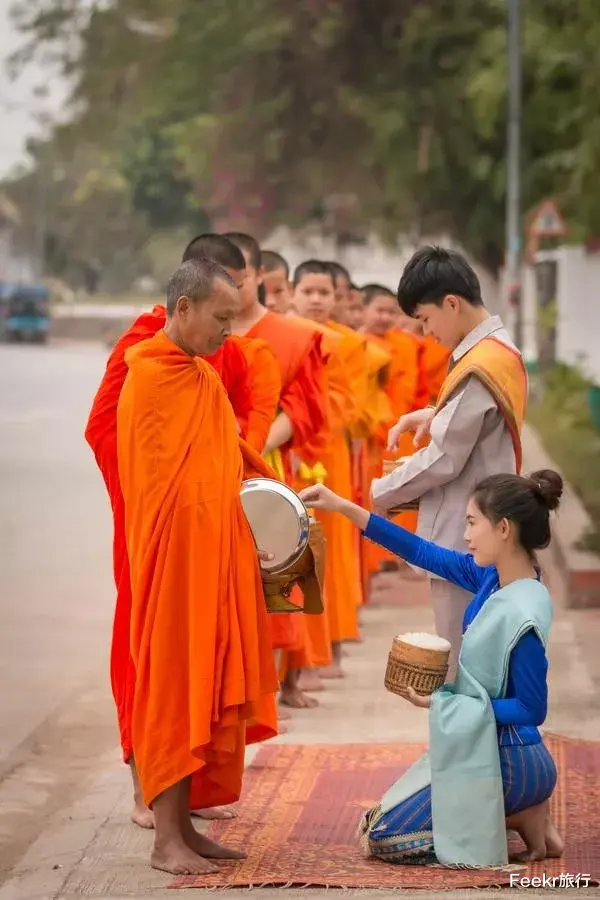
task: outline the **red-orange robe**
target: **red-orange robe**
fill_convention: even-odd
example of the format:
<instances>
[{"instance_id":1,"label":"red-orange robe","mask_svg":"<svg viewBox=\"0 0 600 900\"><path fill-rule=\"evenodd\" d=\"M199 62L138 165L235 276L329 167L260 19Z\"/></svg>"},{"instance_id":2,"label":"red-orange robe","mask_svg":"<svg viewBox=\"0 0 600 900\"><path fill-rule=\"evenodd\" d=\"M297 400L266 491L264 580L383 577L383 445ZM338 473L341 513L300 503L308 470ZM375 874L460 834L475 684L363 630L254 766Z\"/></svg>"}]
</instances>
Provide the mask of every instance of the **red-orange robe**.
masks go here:
<instances>
[{"instance_id":1,"label":"red-orange robe","mask_svg":"<svg viewBox=\"0 0 600 900\"><path fill-rule=\"evenodd\" d=\"M110 660L111 687L117 710L117 715L124 761L128 761L132 753L130 725L133 683L135 676L130 655L130 632L131 598L129 564L125 539L123 498L119 478L117 459L116 415L118 401L127 372L124 356L128 348L155 335L166 323L166 309L162 306L156 306L151 313L142 314L116 343L109 357L105 373L92 405L85 432L85 437L94 454L108 491L113 515L113 569L117 593L113 625ZM221 350L209 359L224 380L241 417L248 414L250 395L247 379L248 363L239 345L226 341Z\"/></svg>"},{"instance_id":2,"label":"red-orange robe","mask_svg":"<svg viewBox=\"0 0 600 900\"><path fill-rule=\"evenodd\" d=\"M328 427L321 435L316 435L305 449L325 470L325 484L338 494L348 499L352 499L352 466L348 435L349 426L357 420L359 406L352 390L351 366L348 361L351 354L357 352L358 344L346 335L325 326L312 322L323 335L323 345L327 354L326 375L327 379ZM326 541L325 589L330 641L336 643L357 639L359 635L357 609L360 604L361 590L355 528L346 518L335 514L316 512L323 525ZM305 475L300 472L299 487L315 482L319 478L314 468L307 465Z\"/></svg>"},{"instance_id":3,"label":"red-orange robe","mask_svg":"<svg viewBox=\"0 0 600 900\"><path fill-rule=\"evenodd\" d=\"M313 435L321 432L325 422L326 399L324 392L324 360L320 335L315 328L302 326L294 319L281 316L269 311L247 331L246 337L266 342L276 357L280 370L282 388L279 403L279 410L287 415L292 425L292 439L280 448L284 472L288 483L293 484L292 471L292 461L304 448ZM324 618L293 613L272 615L269 620L274 649L302 651L307 649L307 629L316 625L311 620ZM330 659L328 647L324 658L322 651L314 665L327 665ZM292 601L301 605L301 598L297 589ZM309 659L314 660L315 654L310 652Z\"/></svg>"},{"instance_id":4,"label":"red-orange robe","mask_svg":"<svg viewBox=\"0 0 600 900\"><path fill-rule=\"evenodd\" d=\"M129 371L120 396L117 414L118 467L125 504L125 524L131 576L131 652L136 672L132 716L133 752L145 802L150 806L159 794L192 775L191 805L204 807L232 803L240 797L247 723L256 715L265 697L273 703L278 684L269 643L266 610L255 544L239 498L244 466L234 414L219 376L208 362L183 352L161 331L153 338L129 349L126 356Z\"/></svg>"}]
</instances>

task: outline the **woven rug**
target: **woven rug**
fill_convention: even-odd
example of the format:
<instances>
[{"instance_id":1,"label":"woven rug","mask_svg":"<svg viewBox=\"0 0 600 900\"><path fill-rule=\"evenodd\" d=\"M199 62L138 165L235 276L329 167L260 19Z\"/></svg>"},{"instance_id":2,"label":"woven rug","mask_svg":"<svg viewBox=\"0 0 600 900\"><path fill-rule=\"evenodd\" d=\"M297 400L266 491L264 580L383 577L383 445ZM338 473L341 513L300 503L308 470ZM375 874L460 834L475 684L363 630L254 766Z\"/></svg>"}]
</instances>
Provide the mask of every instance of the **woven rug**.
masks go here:
<instances>
[{"instance_id":1,"label":"woven rug","mask_svg":"<svg viewBox=\"0 0 600 900\"><path fill-rule=\"evenodd\" d=\"M275 886L319 886L360 889L425 889L434 890L509 885L511 872L503 870L455 870L434 866L396 866L363 857L355 832L363 811L371 807L410 764L424 751L421 745L358 744L354 745L265 746L246 773L237 819L212 824L210 836L232 847L244 849L249 856L242 862L220 862L220 873L209 876L179 877L172 888ZM600 881L600 744L548 736L544 737L559 770L559 782L552 799L553 816L567 847L562 859L515 867L512 871L528 877L553 877L558 888L561 876L587 875L596 882Z\"/></svg>"}]
</instances>

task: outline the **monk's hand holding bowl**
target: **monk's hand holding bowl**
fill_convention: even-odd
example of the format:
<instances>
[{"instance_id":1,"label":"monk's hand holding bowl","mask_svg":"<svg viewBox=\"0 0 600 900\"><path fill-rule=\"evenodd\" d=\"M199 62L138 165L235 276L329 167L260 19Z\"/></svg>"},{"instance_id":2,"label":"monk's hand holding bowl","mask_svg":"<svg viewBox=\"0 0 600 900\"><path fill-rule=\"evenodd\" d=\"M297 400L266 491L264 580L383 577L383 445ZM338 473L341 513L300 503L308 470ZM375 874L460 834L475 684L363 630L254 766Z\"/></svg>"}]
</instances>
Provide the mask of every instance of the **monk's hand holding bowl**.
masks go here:
<instances>
[{"instance_id":1,"label":"monk's hand holding bowl","mask_svg":"<svg viewBox=\"0 0 600 900\"><path fill-rule=\"evenodd\" d=\"M430 708L431 704L431 695L421 695L416 692L413 687L409 686L405 695L405 698L414 705L421 708Z\"/></svg>"},{"instance_id":2,"label":"monk's hand holding bowl","mask_svg":"<svg viewBox=\"0 0 600 900\"><path fill-rule=\"evenodd\" d=\"M266 562L270 561L274 558L274 554L270 552L266 551L258 550L258 557L260 561Z\"/></svg>"}]
</instances>

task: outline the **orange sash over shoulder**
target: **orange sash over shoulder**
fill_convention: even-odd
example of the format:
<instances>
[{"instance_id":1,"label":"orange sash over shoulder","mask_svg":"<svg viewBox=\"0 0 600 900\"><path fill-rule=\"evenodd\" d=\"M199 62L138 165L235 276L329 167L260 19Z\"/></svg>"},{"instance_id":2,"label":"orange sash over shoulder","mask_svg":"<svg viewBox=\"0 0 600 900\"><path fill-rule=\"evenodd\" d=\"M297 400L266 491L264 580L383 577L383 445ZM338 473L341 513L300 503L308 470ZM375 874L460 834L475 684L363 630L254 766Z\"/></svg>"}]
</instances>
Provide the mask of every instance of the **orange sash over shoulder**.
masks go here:
<instances>
[{"instance_id":1,"label":"orange sash over shoulder","mask_svg":"<svg viewBox=\"0 0 600 900\"><path fill-rule=\"evenodd\" d=\"M436 406L438 410L442 408L463 381L472 376L480 380L492 396L505 419L514 447L517 474L521 471L522 461L522 447L521 436L526 407L528 383L527 374L521 355L515 350L492 336L479 342L457 362L445 379L438 397Z\"/></svg>"},{"instance_id":2,"label":"orange sash over shoulder","mask_svg":"<svg viewBox=\"0 0 600 900\"><path fill-rule=\"evenodd\" d=\"M129 372L120 396L118 411L118 455L131 575L131 651L136 673L132 721L133 751L145 801L150 805L158 794L188 776L192 776L191 806L211 806L235 802L241 789L247 723L256 717L262 704L278 687L269 638L266 611L255 544L239 498L244 465L233 411L216 372L204 360L186 355L161 331L153 338L130 349L126 356ZM243 454L260 465L248 446Z\"/></svg>"}]
</instances>

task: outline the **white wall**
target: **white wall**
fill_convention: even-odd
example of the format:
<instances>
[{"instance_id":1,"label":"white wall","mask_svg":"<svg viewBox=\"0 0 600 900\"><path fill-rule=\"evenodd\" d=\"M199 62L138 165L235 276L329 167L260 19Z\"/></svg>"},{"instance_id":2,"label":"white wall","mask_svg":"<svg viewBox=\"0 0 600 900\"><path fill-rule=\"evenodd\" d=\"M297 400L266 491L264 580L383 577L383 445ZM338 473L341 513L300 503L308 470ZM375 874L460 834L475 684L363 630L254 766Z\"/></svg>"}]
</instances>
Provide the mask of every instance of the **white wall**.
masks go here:
<instances>
[{"instance_id":1,"label":"white wall","mask_svg":"<svg viewBox=\"0 0 600 900\"><path fill-rule=\"evenodd\" d=\"M557 358L565 363L577 365L600 386L600 255L587 253L583 247L576 246L560 247L557 252L558 264L557 315Z\"/></svg>"}]
</instances>

